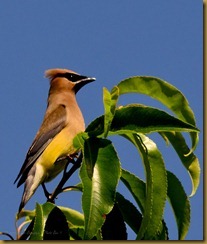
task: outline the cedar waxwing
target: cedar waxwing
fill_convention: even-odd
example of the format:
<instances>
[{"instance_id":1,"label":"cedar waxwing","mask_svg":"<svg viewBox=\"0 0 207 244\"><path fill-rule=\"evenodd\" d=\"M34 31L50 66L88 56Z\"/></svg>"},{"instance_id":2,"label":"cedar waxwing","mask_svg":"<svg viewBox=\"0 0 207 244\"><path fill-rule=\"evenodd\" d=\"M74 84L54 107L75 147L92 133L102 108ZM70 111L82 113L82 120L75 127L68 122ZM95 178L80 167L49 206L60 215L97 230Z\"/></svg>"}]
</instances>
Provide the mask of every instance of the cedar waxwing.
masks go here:
<instances>
[{"instance_id":1,"label":"cedar waxwing","mask_svg":"<svg viewBox=\"0 0 207 244\"><path fill-rule=\"evenodd\" d=\"M50 69L45 72L46 76L50 79L50 87L48 97L48 102L46 112L41 126L32 144L27 153L26 158L18 175L14 183L19 179L17 186L18 187L25 182L22 198L19 208L19 213L33 195L40 184L50 181L54 178L63 170L66 165L66 160L57 160L61 158L75 155L76 151L73 147L73 138L80 132L85 130L84 120L80 109L76 100L76 94L79 90L82 87L86 84L95 80L96 79L80 75L70 70L64 69Z\"/></svg>"}]
</instances>

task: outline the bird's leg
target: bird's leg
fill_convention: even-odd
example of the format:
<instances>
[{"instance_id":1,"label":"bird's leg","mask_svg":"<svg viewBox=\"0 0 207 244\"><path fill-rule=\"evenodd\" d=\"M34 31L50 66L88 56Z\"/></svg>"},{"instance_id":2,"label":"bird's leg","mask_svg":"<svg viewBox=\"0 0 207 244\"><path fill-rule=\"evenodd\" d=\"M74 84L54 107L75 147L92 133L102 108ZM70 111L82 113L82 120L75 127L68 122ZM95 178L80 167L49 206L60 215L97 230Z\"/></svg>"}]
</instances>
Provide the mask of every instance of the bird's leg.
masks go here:
<instances>
[{"instance_id":1,"label":"bird's leg","mask_svg":"<svg viewBox=\"0 0 207 244\"><path fill-rule=\"evenodd\" d=\"M64 188L63 187L66 182L77 169L81 166L82 158L83 157L82 152L78 157L76 161L75 162L73 158L72 157L73 163L74 161L73 165L68 172L66 170L68 165L71 161L71 155L70 158L69 156L70 160L68 160L68 164L67 164L66 164L62 178L58 185L54 191L50 196L50 200L53 200L58 194L62 192Z\"/></svg>"},{"instance_id":2,"label":"bird's leg","mask_svg":"<svg viewBox=\"0 0 207 244\"><path fill-rule=\"evenodd\" d=\"M51 194L48 192L44 183L41 184L45 195L47 199L47 202L55 203L54 199L51 199Z\"/></svg>"},{"instance_id":3,"label":"bird's leg","mask_svg":"<svg viewBox=\"0 0 207 244\"><path fill-rule=\"evenodd\" d=\"M75 154L70 154L65 157L65 159L68 159L68 161L64 169L63 173L63 177L62 178L66 177L65 176L66 173L67 175L67 168L70 162L71 163L74 165L76 162L74 159L76 158L76 161L78 159L80 155L77 153L73 153Z\"/></svg>"},{"instance_id":4,"label":"bird's leg","mask_svg":"<svg viewBox=\"0 0 207 244\"><path fill-rule=\"evenodd\" d=\"M75 154L70 154L66 156L69 162L73 164L75 164L75 160L73 159L77 158L76 159L80 156L79 155L78 153L73 153Z\"/></svg>"},{"instance_id":5,"label":"bird's leg","mask_svg":"<svg viewBox=\"0 0 207 244\"><path fill-rule=\"evenodd\" d=\"M45 195L47 199L49 199L50 193L48 192L44 183L41 184Z\"/></svg>"},{"instance_id":6,"label":"bird's leg","mask_svg":"<svg viewBox=\"0 0 207 244\"><path fill-rule=\"evenodd\" d=\"M76 162L74 159L74 158L78 159L79 156L78 153L73 153L75 154L72 154L58 158L55 163L60 163L60 161L64 161L67 160L67 163L66 161L65 165L62 178L61 181L65 181L64 180L67 174L67 168L70 163L72 163L74 166ZM55 203L54 198L54 194L52 194L48 192L44 183L41 184L46 198L47 198L47 202ZM62 190L63 189L59 188L59 192L62 192Z\"/></svg>"},{"instance_id":7,"label":"bird's leg","mask_svg":"<svg viewBox=\"0 0 207 244\"><path fill-rule=\"evenodd\" d=\"M75 154L71 154L58 158L55 163L60 163L58 162L67 160L67 162L65 167L66 169L69 164L70 163L74 164L75 163L74 158L78 158L78 154L76 152Z\"/></svg>"},{"instance_id":8,"label":"bird's leg","mask_svg":"<svg viewBox=\"0 0 207 244\"><path fill-rule=\"evenodd\" d=\"M76 161L73 159L76 158L76 160L79 156L78 153L73 153L75 154L69 154L66 156L60 158L56 161L67 160L67 162L64 169L63 174L63 179L65 174L66 174L67 170L69 164L72 163L74 165Z\"/></svg>"}]
</instances>

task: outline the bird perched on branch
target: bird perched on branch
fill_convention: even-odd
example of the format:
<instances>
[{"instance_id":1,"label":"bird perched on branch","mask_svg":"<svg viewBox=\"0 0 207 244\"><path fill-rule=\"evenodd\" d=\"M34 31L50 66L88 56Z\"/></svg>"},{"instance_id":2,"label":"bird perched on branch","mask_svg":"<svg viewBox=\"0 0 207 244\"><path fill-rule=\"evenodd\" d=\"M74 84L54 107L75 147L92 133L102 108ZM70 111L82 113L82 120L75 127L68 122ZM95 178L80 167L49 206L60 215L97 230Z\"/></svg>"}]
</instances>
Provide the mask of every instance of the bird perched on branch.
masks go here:
<instances>
[{"instance_id":1,"label":"bird perched on branch","mask_svg":"<svg viewBox=\"0 0 207 244\"><path fill-rule=\"evenodd\" d=\"M76 93L86 84L95 80L95 78L91 78L77 74L73 71L65 69L50 69L45 72L46 77L50 78L50 87L48 97L48 103L44 118L39 130L36 135L32 144L28 151L26 158L14 183L18 180L17 188L25 182L24 190L19 208L19 213L35 192L39 185L49 181L56 177L64 168L66 165L66 160L57 160L66 157L71 157L77 153L73 145L73 138L80 132L85 130L84 120L80 109L76 100Z\"/></svg>"}]
</instances>

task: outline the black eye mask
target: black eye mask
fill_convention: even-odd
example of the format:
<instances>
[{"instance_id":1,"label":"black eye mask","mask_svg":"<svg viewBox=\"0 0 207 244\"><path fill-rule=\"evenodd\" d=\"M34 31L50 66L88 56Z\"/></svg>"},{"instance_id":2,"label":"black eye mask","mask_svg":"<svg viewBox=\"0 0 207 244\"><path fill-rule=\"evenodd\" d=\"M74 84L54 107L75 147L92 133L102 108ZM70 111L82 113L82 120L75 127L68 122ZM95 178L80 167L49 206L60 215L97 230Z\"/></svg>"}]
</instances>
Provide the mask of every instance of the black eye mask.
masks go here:
<instances>
[{"instance_id":1,"label":"black eye mask","mask_svg":"<svg viewBox=\"0 0 207 244\"><path fill-rule=\"evenodd\" d=\"M83 79L88 78L86 76L82 76L78 74L70 73L61 73L57 74L54 78L61 77L67 78L69 80L73 82L76 82Z\"/></svg>"}]
</instances>

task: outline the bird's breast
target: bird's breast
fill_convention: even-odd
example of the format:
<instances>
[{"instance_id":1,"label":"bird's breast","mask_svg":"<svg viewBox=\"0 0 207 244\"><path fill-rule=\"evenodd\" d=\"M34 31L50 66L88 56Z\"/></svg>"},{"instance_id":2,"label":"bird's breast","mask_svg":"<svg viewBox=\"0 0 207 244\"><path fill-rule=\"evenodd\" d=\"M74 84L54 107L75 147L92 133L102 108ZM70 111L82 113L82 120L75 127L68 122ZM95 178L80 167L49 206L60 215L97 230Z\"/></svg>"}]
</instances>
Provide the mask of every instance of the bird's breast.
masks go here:
<instances>
[{"instance_id":1,"label":"bird's breast","mask_svg":"<svg viewBox=\"0 0 207 244\"><path fill-rule=\"evenodd\" d=\"M72 126L68 125L58 134L57 134L48 146L44 151L38 160L38 164L39 163L45 168L45 172L47 172L47 175L45 179L46 182L51 180L57 176L64 168L66 164L66 160L62 160L58 162L56 162L58 158L74 154L77 150L73 147L73 140L76 135L80 132L84 130L84 126L72 128Z\"/></svg>"}]
</instances>

